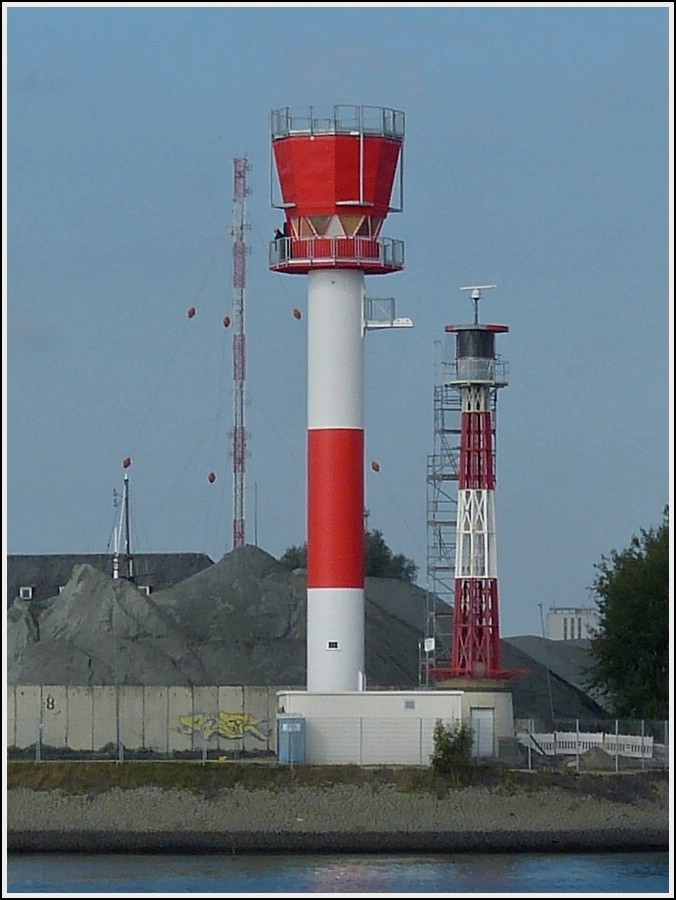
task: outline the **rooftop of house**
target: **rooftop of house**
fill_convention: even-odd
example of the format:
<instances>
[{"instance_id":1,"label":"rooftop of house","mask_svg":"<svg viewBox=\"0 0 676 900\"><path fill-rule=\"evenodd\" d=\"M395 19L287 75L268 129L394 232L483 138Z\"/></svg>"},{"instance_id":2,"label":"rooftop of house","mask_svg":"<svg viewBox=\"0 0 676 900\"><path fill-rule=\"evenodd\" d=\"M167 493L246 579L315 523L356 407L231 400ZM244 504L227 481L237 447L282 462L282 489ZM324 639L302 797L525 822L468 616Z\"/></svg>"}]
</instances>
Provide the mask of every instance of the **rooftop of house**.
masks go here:
<instances>
[{"instance_id":1,"label":"rooftop of house","mask_svg":"<svg viewBox=\"0 0 676 900\"><path fill-rule=\"evenodd\" d=\"M70 578L74 566L87 564L112 576L113 570L113 555L109 554L79 554L7 555L7 606L11 605L15 599L32 600L43 600L57 595ZM148 586L151 591L166 589L213 565L213 560L204 553L181 552L177 553L138 553L133 555L135 576L134 581L139 585Z\"/></svg>"}]
</instances>

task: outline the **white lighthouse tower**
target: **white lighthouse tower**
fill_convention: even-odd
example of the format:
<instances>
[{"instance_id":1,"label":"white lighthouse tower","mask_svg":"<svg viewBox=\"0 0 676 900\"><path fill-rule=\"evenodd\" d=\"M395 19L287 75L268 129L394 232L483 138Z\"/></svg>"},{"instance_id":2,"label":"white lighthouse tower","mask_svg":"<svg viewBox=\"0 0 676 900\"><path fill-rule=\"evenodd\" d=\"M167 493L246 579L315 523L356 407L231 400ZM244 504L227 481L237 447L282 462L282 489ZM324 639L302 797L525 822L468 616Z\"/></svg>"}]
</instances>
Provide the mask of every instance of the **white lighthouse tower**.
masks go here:
<instances>
[{"instance_id":1,"label":"white lighthouse tower","mask_svg":"<svg viewBox=\"0 0 676 900\"><path fill-rule=\"evenodd\" d=\"M363 106L334 106L324 109L313 107L299 111L283 108L271 113L271 140L285 217L283 233L271 246L270 268L274 271L308 276L307 523L307 691L333 692L362 690L364 679L364 275L395 273L403 268L403 242L381 237L382 226L392 208L392 193L397 173L401 179L401 158L404 135L404 114L398 110Z\"/></svg>"}]
</instances>

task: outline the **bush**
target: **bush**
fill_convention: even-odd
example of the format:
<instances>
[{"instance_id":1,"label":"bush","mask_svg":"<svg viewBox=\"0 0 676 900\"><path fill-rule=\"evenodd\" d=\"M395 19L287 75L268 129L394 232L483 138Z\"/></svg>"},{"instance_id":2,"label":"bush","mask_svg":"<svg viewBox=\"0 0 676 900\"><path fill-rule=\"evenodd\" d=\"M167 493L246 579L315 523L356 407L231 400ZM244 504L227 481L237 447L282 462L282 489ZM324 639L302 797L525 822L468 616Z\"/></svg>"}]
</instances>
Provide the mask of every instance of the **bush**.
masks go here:
<instances>
[{"instance_id":1,"label":"bush","mask_svg":"<svg viewBox=\"0 0 676 900\"><path fill-rule=\"evenodd\" d=\"M434 749L431 759L431 763L435 772L439 774L456 774L471 763L473 736L471 728L465 724L446 725L441 719L437 719L433 733Z\"/></svg>"}]
</instances>

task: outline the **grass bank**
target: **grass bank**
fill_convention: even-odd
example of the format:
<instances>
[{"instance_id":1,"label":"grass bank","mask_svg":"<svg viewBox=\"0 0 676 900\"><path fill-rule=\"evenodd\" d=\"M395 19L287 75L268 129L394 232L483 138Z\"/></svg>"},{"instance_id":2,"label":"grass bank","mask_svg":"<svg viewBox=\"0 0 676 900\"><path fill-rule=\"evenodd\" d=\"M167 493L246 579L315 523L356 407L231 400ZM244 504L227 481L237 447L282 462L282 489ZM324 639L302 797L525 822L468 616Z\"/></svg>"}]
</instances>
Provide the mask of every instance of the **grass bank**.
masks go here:
<instances>
[{"instance_id":1,"label":"grass bank","mask_svg":"<svg viewBox=\"0 0 676 900\"><path fill-rule=\"evenodd\" d=\"M60 761L56 762L8 762L7 767L7 789L26 788L36 791L61 791L67 794L99 794L114 788L130 789L152 786L168 790L178 789L208 795L237 786L253 790L288 791L300 786L320 789L337 785L355 785L370 789L391 785L403 793L425 792L440 796L457 789L475 786L487 787L502 793L536 792L554 788L561 788L579 794L628 803L652 799L661 785L669 780L668 770L615 773L582 773L547 770L534 772L491 766L468 765L449 775L436 774L431 767L362 767L354 765L328 766L289 766L272 763L160 762Z\"/></svg>"}]
</instances>

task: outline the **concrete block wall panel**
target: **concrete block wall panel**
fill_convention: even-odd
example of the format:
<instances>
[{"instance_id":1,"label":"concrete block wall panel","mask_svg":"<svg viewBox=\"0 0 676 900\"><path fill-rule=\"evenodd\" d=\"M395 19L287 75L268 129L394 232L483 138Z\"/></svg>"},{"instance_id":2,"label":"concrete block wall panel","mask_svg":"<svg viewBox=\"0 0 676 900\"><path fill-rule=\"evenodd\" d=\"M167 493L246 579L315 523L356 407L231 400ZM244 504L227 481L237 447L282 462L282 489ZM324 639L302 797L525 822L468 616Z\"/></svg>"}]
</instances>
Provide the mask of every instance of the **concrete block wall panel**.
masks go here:
<instances>
[{"instance_id":1,"label":"concrete block wall panel","mask_svg":"<svg viewBox=\"0 0 676 900\"><path fill-rule=\"evenodd\" d=\"M220 726L219 717L219 694L217 686L193 686L193 714L194 718L192 724L184 721L182 726L192 728L193 746L195 750L221 750L219 731Z\"/></svg>"},{"instance_id":2,"label":"concrete block wall panel","mask_svg":"<svg viewBox=\"0 0 676 900\"><path fill-rule=\"evenodd\" d=\"M67 697L67 689L65 685L43 685L42 690L42 702L41 706L42 720L42 744L49 747L60 748L68 746L67 741L68 706Z\"/></svg>"},{"instance_id":3,"label":"concrete block wall panel","mask_svg":"<svg viewBox=\"0 0 676 900\"><path fill-rule=\"evenodd\" d=\"M14 687L15 707L15 718L14 745L18 748L25 748L37 743L40 729L42 700L42 687L35 685L26 685Z\"/></svg>"},{"instance_id":4,"label":"concrete block wall panel","mask_svg":"<svg viewBox=\"0 0 676 900\"><path fill-rule=\"evenodd\" d=\"M263 687L253 687L245 686L243 692L243 748L246 752L259 751L268 751L271 747L271 736L276 730L275 726L274 705L272 718L270 718L270 689Z\"/></svg>"},{"instance_id":5,"label":"concrete block wall panel","mask_svg":"<svg viewBox=\"0 0 676 900\"><path fill-rule=\"evenodd\" d=\"M144 740L146 749L161 753L167 753L169 749L169 688L165 686L146 686L143 688L144 694Z\"/></svg>"},{"instance_id":6,"label":"concrete block wall panel","mask_svg":"<svg viewBox=\"0 0 676 900\"><path fill-rule=\"evenodd\" d=\"M86 686L68 686L67 691L67 745L70 749L80 751L94 751L93 737L94 709L94 694L95 688Z\"/></svg>"},{"instance_id":7,"label":"concrete block wall panel","mask_svg":"<svg viewBox=\"0 0 676 900\"><path fill-rule=\"evenodd\" d=\"M8 687L6 694L7 737L6 747L16 747L16 695L17 687Z\"/></svg>"},{"instance_id":8,"label":"concrete block wall panel","mask_svg":"<svg viewBox=\"0 0 676 900\"><path fill-rule=\"evenodd\" d=\"M168 712L169 752L192 751L195 746L194 736L192 728L186 724L194 717L193 692L191 687L173 686L168 688Z\"/></svg>"},{"instance_id":9,"label":"concrete block wall panel","mask_svg":"<svg viewBox=\"0 0 676 900\"><path fill-rule=\"evenodd\" d=\"M239 736L241 728L241 722L244 712L244 694L245 688L241 686L219 686L217 707L218 719L218 747L224 753L242 752L243 748L243 738Z\"/></svg>"},{"instance_id":10,"label":"concrete block wall panel","mask_svg":"<svg viewBox=\"0 0 676 900\"><path fill-rule=\"evenodd\" d=\"M93 715L93 738L94 750L99 750L109 745L116 746L118 737L116 717L117 713L117 705L116 688L108 686L98 686L94 692Z\"/></svg>"},{"instance_id":11,"label":"concrete block wall panel","mask_svg":"<svg viewBox=\"0 0 676 900\"><path fill-rule=\"evenodd\" d=\"M136 750L144 747L145 734L144 711L144 690L143 686L130 685L119 687L120 738L125 748Z\"/></svg>"}]
</instances>

